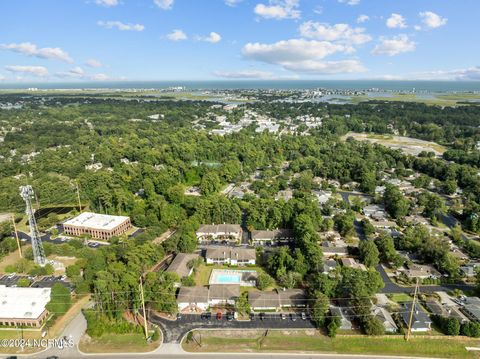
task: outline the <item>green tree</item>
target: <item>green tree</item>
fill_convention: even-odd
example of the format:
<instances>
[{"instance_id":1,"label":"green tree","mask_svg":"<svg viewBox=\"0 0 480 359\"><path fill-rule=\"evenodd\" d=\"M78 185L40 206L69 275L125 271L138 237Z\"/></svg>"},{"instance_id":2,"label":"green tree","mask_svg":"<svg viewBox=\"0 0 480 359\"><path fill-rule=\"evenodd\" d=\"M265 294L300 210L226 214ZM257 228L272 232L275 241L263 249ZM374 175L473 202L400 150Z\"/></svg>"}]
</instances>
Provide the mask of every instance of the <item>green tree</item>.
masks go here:
<instances>
[{"instance_id":1,"label":"green tree","mask_svg":"<svg viewBox=\"0 0 480 359\"><path fill-rule=\"evenodd\" d=\"M257 288L260 290L264 290L273 285L273 278L271 278L268 274L264 273L262 273L258 275L257 280Z\"/></svg>"},{"instance_id":2,"label":"green tree","mask_svg":"<svg viewBox=\"0 0 480 359\"><path fill-rule=\"evenodd\" d=\"M383 199L386 211L388 212L390 216L396 219L402 218L406 216L410 205L408 201L403 195L398 188L392 185L387 185L384 194Z\"/></svg>"},{"instance_id":3,"label":"green tree","mask_svg":"<svg viewBox=\"0 0 480 359\"><path fill-rule=\"evenodd\" d=\"M334 316L332 317L331 317L327 326L327 335L331 338L335 338L338 330L340 328L341 324L341 320L338 316Z\"/></svg>"},{"instance_id":4,"label":"green tree","mask_svg":"<svg viewBox=\"0 0 480 359\"><path fill-rule=\"evenodd\" d=\"M51 313L56 316L61 316L67 312L71 305L71 297L70 290L66 287L59 283L55 283L51 289L50 302L46 305L46 309Z\"/></svg>"},{"instance_id":5,"label":"green tree","mask_svg":"<svg viewBox=\"0 0 480 359\"><path fill-rule=\"evenodd\" d=\"M363 240L362 242L361 240L359 247L360 253L360 257L362 261L366 266L371 268L376 266L379 262L379 253L378 249L373 240Z\"/></svg>"},{"instance_id":6,"label":"green tree","mask_svg":"<svg viewBox=\"0 0 480 359\"><path fill-rule=\"evenodd\" d=\"M321 293L317 293L315 301L313 305L312 318L318 328L320 328L324 326L325 322L325 317L327 313L329 310L329 299L325 294Z\"/></svg>"}]
</instances>

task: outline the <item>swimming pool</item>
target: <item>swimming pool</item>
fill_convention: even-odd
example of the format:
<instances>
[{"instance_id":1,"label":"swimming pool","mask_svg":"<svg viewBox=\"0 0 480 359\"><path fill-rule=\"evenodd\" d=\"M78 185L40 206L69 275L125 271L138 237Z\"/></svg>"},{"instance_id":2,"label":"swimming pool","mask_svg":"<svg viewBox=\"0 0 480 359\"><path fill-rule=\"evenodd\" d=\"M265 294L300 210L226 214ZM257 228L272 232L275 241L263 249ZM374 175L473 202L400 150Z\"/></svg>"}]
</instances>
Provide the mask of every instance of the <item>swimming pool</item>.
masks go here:
<instances>
[{"instance_id":1,"label":"swimming pool","mask_svg":"<svg viewBox=\"0 0 480 359\"><path fill-rule=\"evenodd\" d=\"M216 282L220 284L236 284L240 283L241 277L241 275L237 274L217 274L216 278Z\"/></svg>"}]
</instances>

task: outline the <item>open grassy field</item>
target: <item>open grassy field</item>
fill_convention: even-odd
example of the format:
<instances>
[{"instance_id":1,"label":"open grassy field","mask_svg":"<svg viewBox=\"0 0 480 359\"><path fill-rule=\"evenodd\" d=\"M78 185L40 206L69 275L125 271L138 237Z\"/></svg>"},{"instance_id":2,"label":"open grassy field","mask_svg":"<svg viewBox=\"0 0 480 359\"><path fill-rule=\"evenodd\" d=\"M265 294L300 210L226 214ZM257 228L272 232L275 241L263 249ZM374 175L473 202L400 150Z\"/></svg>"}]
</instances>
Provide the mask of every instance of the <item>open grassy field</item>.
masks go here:
<instances>
[{"instance_id":1,"label":"open grassy field","mask_svg":"<svg viewBox=\"0 0 480 359\"><path fill-rule=\"evenodd\" d=\"M446 151L445 147L434 142L407 137L390 135L384 135L365 133L350 132L341 138L345 140L350 137L351 137L359 141L366 141L379 144L394 149L398 149L407 154L416 155L423 151L434 152L438 156L442 155Z\"/></svg>"},{"instance_id":2,"label":"open grassy field","mask_svg":"<svg viewBox=\"0 0 480 359\"><path fill-rule=\"evenodd\" d=\"M143 334L135 333L130 334L105 334L99 338L92 338L85 334L80 341L79 346L80 351L87 353L120 353L124 352L135 353L146 353L155 350L160 344L160 340L147 344Z\"/></svg>"},{"instance_id":3,"label":"open grassy field","mask_svg":"<svg viewBox=\"0 0 480 359\"><path fill-rule=\"evenodd\" d=\"M411 93L404 94L400 93L398 94L392 94L392 96L377 96L379 97L360 95L351 97L351 103L357 104L361 102L377 100L377 101L394 102L412 102L423 103L427 105L436 106L455 106L464 105L457 102L472 101L477 100L480 96L475 94L460 94L453 94L437 95L429 97L419 96L416 94L409 94Z\"/></svg>"},{"instance_id":4,"label":"open grassy field","mask_svg":"<svg viewBox=\"0 0 480 359\"><path fill-rule=\"evenodd\" d=\"M392 293L394 294L387 295L391 300L398 303L409 302L413 301L413 298L410 296L404 293Z\"/></svg>"},{"instance_id":5,"label":"open grassy field","mask_svg":"<svg viewBox=\"0 0 480 359\"><path fill-rule=\"evenodd\" d=\"M464 347L477 345L479 340L447 337L442 338L434 337L415 337L406 342L402 336L393 336L371 337L357 335L351 336L338 336L332 339L313 330L299 330L295 331L275 330L270 330L265 337L265 331L223 331L209 331L195 332L195 338L201 343L201 347L193 341L189 343L183 342L182 346L186 351L199 352L293 352L342 353L346 354L383 355L390 355L419 356L449 358L479 358L478 354L467 351Z\"/></svg>"}]
</instances>

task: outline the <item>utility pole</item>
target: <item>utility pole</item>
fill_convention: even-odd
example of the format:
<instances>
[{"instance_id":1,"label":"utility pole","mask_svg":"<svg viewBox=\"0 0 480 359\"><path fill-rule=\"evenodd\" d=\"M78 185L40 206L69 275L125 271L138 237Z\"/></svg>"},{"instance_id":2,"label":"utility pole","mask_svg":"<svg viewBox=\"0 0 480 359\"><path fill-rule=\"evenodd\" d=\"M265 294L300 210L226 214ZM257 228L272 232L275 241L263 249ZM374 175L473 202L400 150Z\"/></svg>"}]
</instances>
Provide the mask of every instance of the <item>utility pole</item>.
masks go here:
<instances>
[{"instance_id":1,"label":"utility pole","mask_svg":"<svg viewBox=\"0 0 480 359\"><path fill-rule=\"evenodd\" d=\"M78 182L75 183L76 187L77 197L78 200L79 212L82 213L82 209L80 197Z\"/></svg>"},{"instance_id":2,"label":"utility pole","mask_svg":"<svg viewBox=\"0 0 480 359\"><path fill-rule=\"evenodd\" d=\"M410 337L411 331L411 326L416 303L417 296L419 285L419 279L417 276L416 283L413 300L409 320L408 329L406 337L406 341L408 341Z\"/></svg>"},{"instance_id":3,"label":"utility pole","mask_svg":"<svg viewBox=\"0 0 480 359\"><path fill-rule=\"evenodd\" d=\"M144 322L144 326L146 341L148 338L148 332L146 315L145 306L144 294L143 287L142 278L140 275L140 291L142 304L143 316Z\"/></svg>"},{"instance_id":4,"label":"utility pole","mask_svg":"<svg viewBox=\"0 0 480 359\"><path fill-rule=\"evenodd\" d=\"M22 251L20 243L16 226L14 215L12 213L11 218L15 234L16 239L19 252L20 259L21 258L23 258Z\"/></svg>"}]
</instances>

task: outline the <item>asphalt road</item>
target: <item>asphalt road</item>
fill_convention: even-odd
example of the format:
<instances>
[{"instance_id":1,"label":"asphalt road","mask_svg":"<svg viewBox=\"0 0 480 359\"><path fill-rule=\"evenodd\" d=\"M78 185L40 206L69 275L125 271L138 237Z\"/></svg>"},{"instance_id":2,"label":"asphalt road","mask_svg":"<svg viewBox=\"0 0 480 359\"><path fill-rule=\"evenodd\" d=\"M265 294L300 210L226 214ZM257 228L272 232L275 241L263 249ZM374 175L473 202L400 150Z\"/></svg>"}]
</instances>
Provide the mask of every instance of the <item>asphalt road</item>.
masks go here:
<instances>
[{"instance_id":1,"label":"asphalt road","mask_svg":"<svg viewBox=\"0 0 480 359\"><path fill-rule=\"evenodd\" d=\"M384 356L362 355L334 354L308 354L276 353L224 353L194 353L168 354L159 352L157 353L136 355L132 354L102 354L97 356L106 359L129 359L141 357L142 358L157 358L190 359L193 357L199 359L210 359L213 357L233 359L277 359L280 357L283 359L296 359L300 358L323 359L355 359L364 358L387 359L405 359L408 357L402 356ZM69 359L84 359L88 356L78 354L75 356L68 356ZM46 355L42 356L33 356L36 358L45 358ZM68 358L65 356L59 355L60 358ZM87 355L91 357L96 355Z\"/></svg>"}]
</instances>

